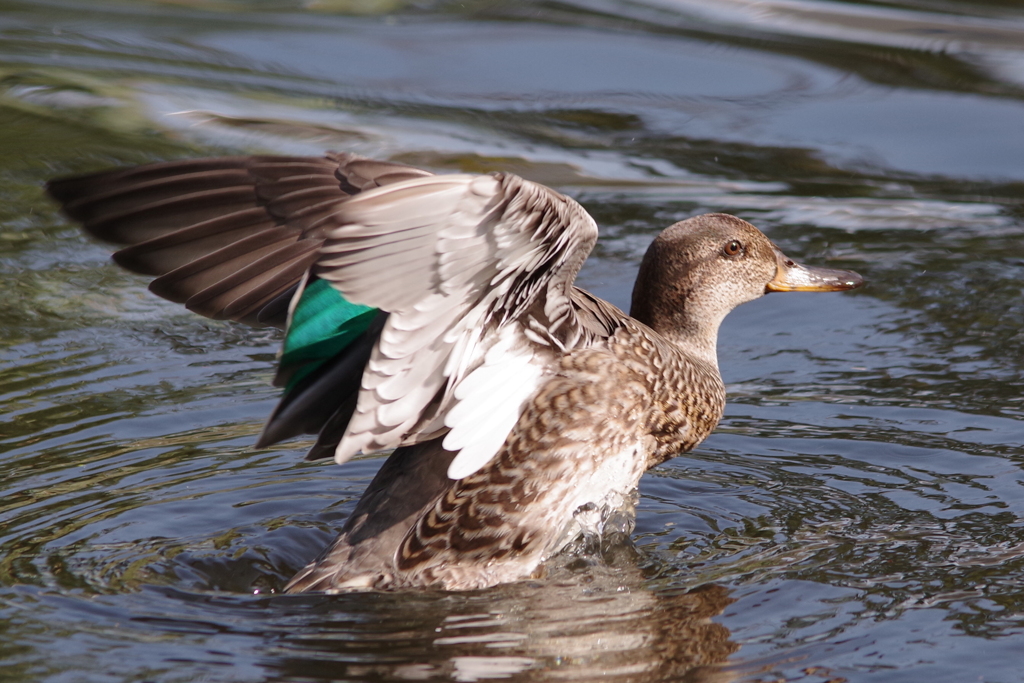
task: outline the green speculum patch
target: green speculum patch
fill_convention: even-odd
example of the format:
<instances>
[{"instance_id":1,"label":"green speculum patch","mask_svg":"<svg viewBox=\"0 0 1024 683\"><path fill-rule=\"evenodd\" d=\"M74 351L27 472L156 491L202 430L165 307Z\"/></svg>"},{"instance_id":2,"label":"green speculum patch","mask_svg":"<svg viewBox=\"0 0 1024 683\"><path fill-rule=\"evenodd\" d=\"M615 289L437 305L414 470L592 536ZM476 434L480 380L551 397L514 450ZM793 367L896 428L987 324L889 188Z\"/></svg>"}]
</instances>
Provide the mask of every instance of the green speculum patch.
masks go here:
<instances>
[{"instance_id":1,"label":"green speculum patch","mask_svg":"<svg viewBox=\"0 0 1024 683\"><path fill-rule=\"evenodd\" d=\"M290 391L293 387L342 351L367 329L378 310L368 306L350 303L325 280L315 279L306 286L294 311L284 342L284 346L275 383L285 385L286 391Z\"/></svg>"}]
</instances>

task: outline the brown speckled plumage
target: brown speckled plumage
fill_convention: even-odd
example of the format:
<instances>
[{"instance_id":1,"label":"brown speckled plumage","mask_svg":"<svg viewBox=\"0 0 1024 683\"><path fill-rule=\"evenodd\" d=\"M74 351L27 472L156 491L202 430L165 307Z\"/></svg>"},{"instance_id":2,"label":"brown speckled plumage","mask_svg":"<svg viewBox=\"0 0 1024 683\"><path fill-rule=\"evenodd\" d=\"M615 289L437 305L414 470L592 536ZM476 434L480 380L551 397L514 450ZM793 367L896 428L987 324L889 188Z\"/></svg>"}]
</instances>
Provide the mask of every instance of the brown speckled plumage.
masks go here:
<instances>
[{"instance_id":1,"label":"brown speckled plumage","mask_svg":"<svg viewBox=\"0 0 1024 683\"><path fill-rule=\"evenodd\" d=\"M397 553L396 568L410 586L439 583L448 587L483 587L510 573L540 564L563 538L560 532L581 502L571 492L577 482L590 476L610 457L628 450L636 453L636 466L622 485L622 494L633 488L643 471L699 444L716 427L725 406L725 390L717 370L687 359L680 350L658 339L646 326L627 319L602 348L586 348L561 357L557 372L528 403L493 464L454 484L406 534Z\"/></svg>"},{"instance_id":2,"label":"brown speckled plumage","mask_svg":"<svg viewBox=\"0 0 1024 683\"><path fill-rule=\"evenodd\" d=\"M290 388L260 437L263 445L303 432L320 432L311 456L334 452L339 463L360 450L396 448L364 493L337 540L288 584L287 591L389 589L438 585L448 589L478 588L528 577L597 516L629 509L643 472L701 443L721 420L726 395L715 357L719 323L733 307L772 291L850 289L861 282L854 273L801 267L784 256L758 229L735 217L715 213L676 223L658 236L644 258L633 294L631 317L572 284L597 236L596 224L574 200L510 174L436 176L415 168L336 153L324 158L241 157L162 164L51 182L47 189L92 235L129 245L115 256L122 266L157 277L154 290L207 316L286 327L305 288L322 279L350 302L379 309L369 326L311 377Z\"/></svg>"}]
</instances>

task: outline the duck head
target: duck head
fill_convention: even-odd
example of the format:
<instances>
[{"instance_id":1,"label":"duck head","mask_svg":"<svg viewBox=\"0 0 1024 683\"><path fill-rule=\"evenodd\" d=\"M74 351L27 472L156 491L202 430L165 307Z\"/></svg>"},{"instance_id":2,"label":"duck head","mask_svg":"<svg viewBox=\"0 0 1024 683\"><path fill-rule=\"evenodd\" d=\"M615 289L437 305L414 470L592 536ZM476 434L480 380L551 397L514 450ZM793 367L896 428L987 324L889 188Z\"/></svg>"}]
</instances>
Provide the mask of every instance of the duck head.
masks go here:
<instances>
[{"instance_id":1,"label":"duck head","mask_svg":"<svg viewBox=\"0 0 1024 683\"><path fill-rule=\"evenodd\" d=\"M851 271L804 266L789 258L759 230L748 222L727 214L705 214L676 223L662 232L649 247L642 262L632 296L631 316L693 353L717 365L716 344L718 329L725 316L735 307L770 292L785 291L838 291L856 288L864 282L860 275Z\"/></svg>"}]
</instances>

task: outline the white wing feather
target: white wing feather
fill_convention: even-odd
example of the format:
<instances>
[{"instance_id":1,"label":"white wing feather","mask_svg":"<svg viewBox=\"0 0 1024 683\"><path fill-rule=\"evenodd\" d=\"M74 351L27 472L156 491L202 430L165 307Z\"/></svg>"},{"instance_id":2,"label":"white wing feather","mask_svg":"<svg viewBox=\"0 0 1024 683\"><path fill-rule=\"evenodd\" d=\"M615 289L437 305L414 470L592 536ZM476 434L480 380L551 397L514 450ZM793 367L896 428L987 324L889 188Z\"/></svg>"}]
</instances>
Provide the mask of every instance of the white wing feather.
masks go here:
<instances>
[{"instance_id":1,"label":"white wing feather","mask_svg":"<svg viewBox=\"0 0 1024 683\"><path fill-rule=\"evenodd\" d=\"M351 302L376 307L391 313L363 374L356 410L335 453L339 463L360 451L370 452L436 437L449 429L443 445L459 452L448 470L452 479L469 475L493 458L518 418L523 403L537 390L544 373L543 351L564 346L568 337L553 334L571 314L570 292L575 275L597 238L596 224L575 201L512 175L452 175L422 177L366 191L340 204L332 218L339 226L329 230L314 272L331 283ZM531 311L548 317L543 323L519 319ZM539 297L544 299L542 308L534 309ZM554 332L545 336L545 324Z\"/></svg>"},{"instance_id":2,"label":"white wing feather","mask_svg":"<svg viewBox=\"0 0 1024 683\"><path fill-rule=\"evenodd\" d=\"M452 430L445 437L443 444L446 449L459 452L448 468L448 476L453 479L460 479L479 470L494 457L518 419L523 405L538 389L544 374L544 367L536 363L534 350L524 345L514 348L517 337L521 337L513 325L503 331L502 338L488 351L482 364L459 383L454 392L456 403L447 413L444 424Z\"/></svg>"}]
</instances>

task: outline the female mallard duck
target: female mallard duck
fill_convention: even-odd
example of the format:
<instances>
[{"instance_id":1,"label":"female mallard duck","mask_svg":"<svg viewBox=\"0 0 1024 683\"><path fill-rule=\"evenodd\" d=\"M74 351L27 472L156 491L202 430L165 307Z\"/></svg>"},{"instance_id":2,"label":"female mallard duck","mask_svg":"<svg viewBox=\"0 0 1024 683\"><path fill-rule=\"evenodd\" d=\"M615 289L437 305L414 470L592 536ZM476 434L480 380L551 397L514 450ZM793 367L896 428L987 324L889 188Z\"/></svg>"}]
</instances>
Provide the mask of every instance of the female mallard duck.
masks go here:
<instances>
[{"instance_id":1,"label":"female mallard duck","mask_svg":"<svg viewBox=\"0 0 1024 683\"><path fill-rule=\"evenodd\" d=\"M165 163L53 181L47 191L93 236L126 246L113 258L128 270L155 276L151 291L211 318L283 327L286 331L276 382L285 392L256 444L261 447L303 433L320 435L308 458L333 455L340 464L359 452L395 449L365 492L336 542L287 584L288 592L441 586L447 589L479 588L527 577L566 543L578 510L615 510L636 486L645 470L697 445L713 430L723 414L725 393L716 358L717 329L728 311L769 291L830 291L856 288L863 280L853 272L804 267L790 260L752 224L725 214L698 215L661 232L645 254L635 286L630 316L572 284L598 235L595 222L576 201L512 174L436 175L411 167L342 153L324 157L236 157Z\"/></svg>"}]
</instances>

